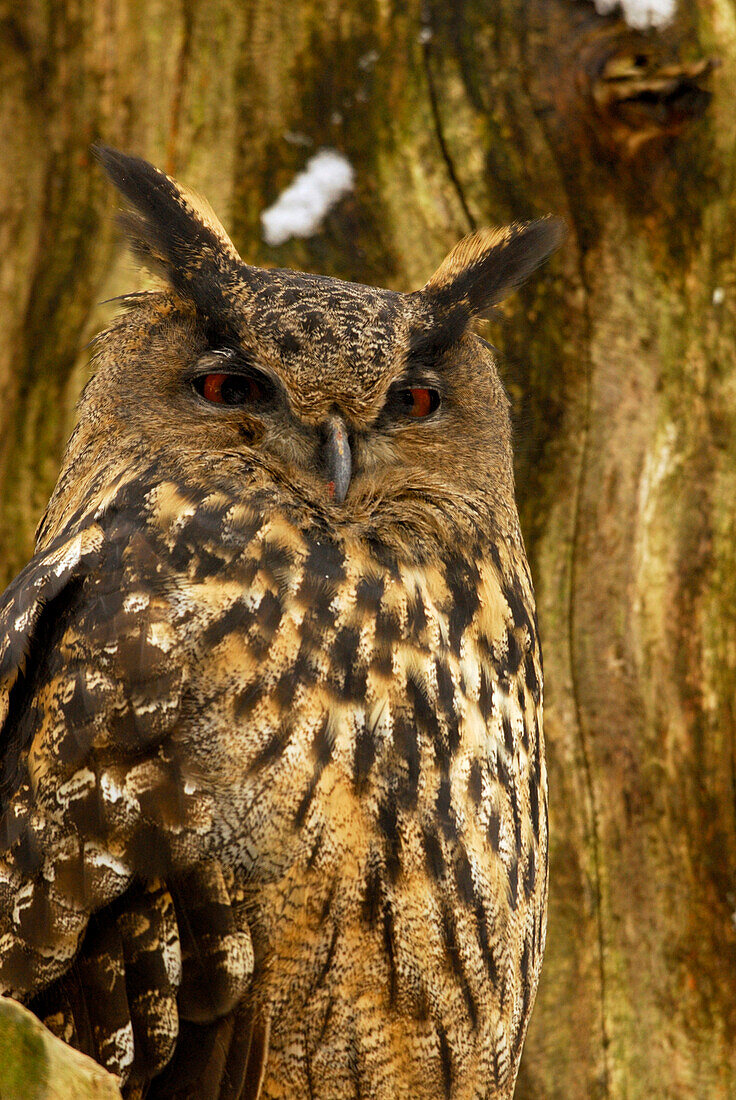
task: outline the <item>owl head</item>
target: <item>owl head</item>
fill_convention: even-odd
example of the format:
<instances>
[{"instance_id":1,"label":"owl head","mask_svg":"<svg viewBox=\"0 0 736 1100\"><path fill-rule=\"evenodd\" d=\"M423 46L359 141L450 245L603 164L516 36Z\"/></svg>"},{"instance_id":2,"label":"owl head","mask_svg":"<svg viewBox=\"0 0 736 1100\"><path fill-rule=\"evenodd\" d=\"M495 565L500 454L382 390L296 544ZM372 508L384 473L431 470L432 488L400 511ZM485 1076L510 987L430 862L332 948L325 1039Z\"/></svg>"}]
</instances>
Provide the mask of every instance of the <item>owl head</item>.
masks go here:
<instances>
[{"instance_id":1,"label":"owl head","mask_svg":"<svg viewBox=\"0 0 736 1100\"><path fill-rule=\"evenodd\" d=\"M101 147L97 155L130 206L122 221L137 254L163 279L163 290L128 297L124 315L98 342L95 374L82 397L79 420L47 521L70 511L75 493L101 492L126 467L152 463L162 476L238 491L271 490L276 500L336 529L418 524L427 540L437 526L515 521L508 404L490 346L471 331L471 324L522 282L560 244L562 224L553 218L476 232L459 243L420 291L401 293L290 270L259 269L244 263L209 205L144 160Z\"/></svg>"}]
</instances>

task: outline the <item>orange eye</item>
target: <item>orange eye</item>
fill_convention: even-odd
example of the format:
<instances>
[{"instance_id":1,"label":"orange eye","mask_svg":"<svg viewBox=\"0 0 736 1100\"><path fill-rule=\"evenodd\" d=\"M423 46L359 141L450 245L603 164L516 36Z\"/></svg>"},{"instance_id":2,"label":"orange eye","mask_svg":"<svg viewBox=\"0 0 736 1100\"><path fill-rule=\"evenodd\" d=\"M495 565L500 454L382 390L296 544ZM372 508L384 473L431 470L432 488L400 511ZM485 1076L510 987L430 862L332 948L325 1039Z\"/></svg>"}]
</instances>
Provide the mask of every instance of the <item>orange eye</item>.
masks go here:
<instances>
[{"instance_id":1,"label":"orange eye","mask_svg":"<svg viewBox=\"0 0 736 1100\"><path fill-rule=\"evenodd\" d=\"M265 376L262 381L258 378L248 375L218 372L201 375L193 380L194 387L208 402L230 406L263 405L269 402L273 395L273 387Z\"/></svg>"},{"instance_id":2,"label":"orange eye","mask_svg":"<svg viewBox=\"0 0 736 1100\"><path fill-rule=\"evenodd\" d=\"M440 392L436 389L423 386L408 387L396 383L388 392L384 413L388 420L401 420L405 418L420 419L426 418L440 407L441 401Z\"/></svg>"},{"instance_id":3,"label":"orange eye","mask_svg":"<svg viewBox=\"0 0 736 1100\"><path fill-rule=\"evenodd\" d=\"M213 373L208 375L203 379L202 390L203 396L209 401L216 403L226 403L222 393L222 386L229 376L224 373Z\"/></svg>"},{"instance_id":4,"label":"orange eye","mask_svg":"<svg viewBox=\"0 0 736 1100\"><path fill-rule=\"evenodd\" d=\"M436 391L428 388L411 388L408 392L411 397L411 404L407 403L407 412L410 417L415 418L421 418L425 417L435 410L439 404L439 396Z\"/></svg>"}]
</instances>

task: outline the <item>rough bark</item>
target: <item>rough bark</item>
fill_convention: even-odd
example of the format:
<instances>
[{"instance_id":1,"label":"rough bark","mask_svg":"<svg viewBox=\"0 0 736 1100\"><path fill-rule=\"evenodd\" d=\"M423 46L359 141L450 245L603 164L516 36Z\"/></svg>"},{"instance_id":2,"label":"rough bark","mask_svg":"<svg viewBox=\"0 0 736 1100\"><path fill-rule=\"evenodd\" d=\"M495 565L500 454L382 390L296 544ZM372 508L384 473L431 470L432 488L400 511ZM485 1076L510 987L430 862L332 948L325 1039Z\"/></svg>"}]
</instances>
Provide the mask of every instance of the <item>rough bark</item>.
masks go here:
<instances>
[{"instance_id":1,"label":"rough bark","mask_svg":"<svg viewBox=\"0 0 736 1100\"><path fill-rule=\"evenodd\" d=\"M30 1L23 8L0 0L0 109L6 142L0 166L0 301L6 334L0 349L1 470L0 555L8 578L31 552L33 526L47 497L89 356L80 349L111 313L96 301L141 285L112 233L113 198L87 151L96 139L147 155L206 194L252 262L305 268L409 290L422 284L450 246L472 226L554 212L568 219L569 241L544 274L507 305L486 333L500 347L516 417L518 490L524 531L537 584L546 667L546 721L551 773L551 902L547 958L518 1088L519 1098L724 1098L736 1095L736 764L734 758L736 655L736 389L734 367L736 203L736 5L733 0L681 0L674 23L662 31L638 34L615 16L601 18L588 0L332 0L283 5L264 0ZM318 147L343 150L355 166L357 186L314 238L269 249L260 238L259 215Z\"/></svg>"}]
</instances>

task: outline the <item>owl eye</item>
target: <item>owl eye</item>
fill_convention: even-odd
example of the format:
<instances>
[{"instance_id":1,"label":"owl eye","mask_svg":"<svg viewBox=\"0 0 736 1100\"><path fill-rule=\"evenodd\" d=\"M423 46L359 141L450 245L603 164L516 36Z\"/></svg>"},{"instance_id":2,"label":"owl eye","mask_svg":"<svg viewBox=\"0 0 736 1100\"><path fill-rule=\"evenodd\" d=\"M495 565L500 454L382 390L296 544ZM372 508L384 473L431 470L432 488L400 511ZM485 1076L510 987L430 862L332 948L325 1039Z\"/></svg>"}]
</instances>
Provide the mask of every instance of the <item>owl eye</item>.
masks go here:
<instances>
[{"instance_id":1,"label":"owl eye","mask_svg":"<svg viewBox=\"0 0 736 1100\"><path fill-rule=\"evenodd\" d=\"M425 418L438 409L441 402L440 393L435 389L427 387L398 387L390 391L386 409L395 416L417 419Z\"/></svg>"},{"instance_id":2,"label":"owl eye","mask_svg":"<svg viewBox=\"0 0 736 1100\"><path fill-rule=\"evenodd\" d=\"M265 378L262 380L251 375L235 374L220 372L213 372L196 377L193 381L194 388L207 402L229 406L245 406L262 405L268 402L272 395L272 386Z\"/></svg>"},{"instance_id":3,"label":"owl eye","mask_svg":"<svg viewBox=\"0 0 736 1100\"><path fill-rule=\"evenodd\" d=\"M429 415L439 407L440 401L440 396L437 390L421 387L415 387L407 390L405 399L407 415L413 418L423 418Z\"/></svg>"}]
</instances>

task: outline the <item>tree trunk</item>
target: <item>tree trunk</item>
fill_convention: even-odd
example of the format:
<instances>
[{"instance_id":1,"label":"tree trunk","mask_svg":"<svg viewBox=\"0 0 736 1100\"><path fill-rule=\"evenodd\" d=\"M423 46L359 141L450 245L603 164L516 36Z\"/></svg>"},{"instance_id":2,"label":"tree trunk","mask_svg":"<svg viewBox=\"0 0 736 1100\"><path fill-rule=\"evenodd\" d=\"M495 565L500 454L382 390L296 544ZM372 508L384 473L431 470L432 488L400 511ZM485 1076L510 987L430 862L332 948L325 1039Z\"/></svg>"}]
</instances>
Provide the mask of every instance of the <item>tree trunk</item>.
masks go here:
<instances>
[{"instance_id":1,"label":"tree trunk","mask_svg":"<svg viewBox=\"0 0 736 1100\"><path fill-rule=\"evenodd\" d=\"M736 690L736 267L736 3L732 0L681 0L671 26L640 34L615 15L602 17L589 0L334 0L276 4L271 0L63 0L0 1L0 113L6 124L0 171L0 301L6 329L0 352L2 502L0 550L6 580L26 561L89 363L83 346L112 314L96 301L143 285L112 232L113 196L88 151L95 139L143 154L209 197L245 258L255 263L298 267L411 290L421 285L454 242L472 227L555 212L566 217L570 235L560 256L507 305L485 333L499 346L515 412L518 494L525 536L537 586L546 675L546 717L551 793L551 896L547 954L516 1096L524 1100L736 1096ZM259 214L324 145L342 150L355 167L356 188L314 237L271 248L261 238Z\"/></svg>"}]
</instances>

